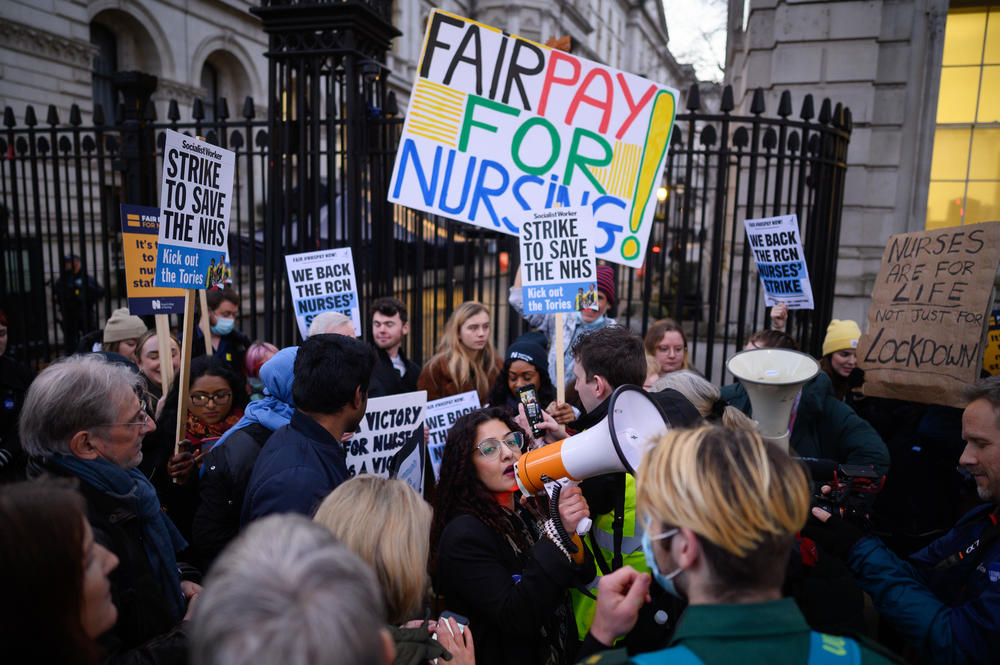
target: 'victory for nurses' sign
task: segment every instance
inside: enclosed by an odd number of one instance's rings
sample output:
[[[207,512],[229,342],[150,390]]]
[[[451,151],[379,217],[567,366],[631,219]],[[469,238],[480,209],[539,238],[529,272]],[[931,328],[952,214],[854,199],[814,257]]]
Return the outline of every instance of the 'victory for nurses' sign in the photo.
[[[654,192],[659,182],[675,114],[677,92],[660,84],[511,35],[492,27],[437,10],[430,15],[421,60],[408,108],[389,193],[390,201],[512,235],[519,234],[518,222],[527,211],[563,206],[590,206],[596,223],[594,243],[597,258],[635,267],[642,266],[656,202]]]
[[[217,281],[218,265],[225,262],[227,255],[227,240],[236,153],[167,129],[163,156],[159,233],[155,286],[189,289],[204,289]]]

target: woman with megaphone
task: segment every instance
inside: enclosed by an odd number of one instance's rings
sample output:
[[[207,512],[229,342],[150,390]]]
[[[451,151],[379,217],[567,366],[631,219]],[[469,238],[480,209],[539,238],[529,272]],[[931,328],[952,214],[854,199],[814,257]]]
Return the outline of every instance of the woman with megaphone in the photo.
[[[448,609],[466,616],[476,637],[475,648],[477,665],[559,665],[572,662],[577,642],[569,589],[590,582],[596,571],[576,531],[578,523],[590,513],[579,487],[567,487],[559,494],[554,512],[532,500],[519,500],[514,465],[521,455],[525,434],[503,407],[476,410],[459,418],[449,432],[442,459],[431,530],[431,567],[436,588]]]

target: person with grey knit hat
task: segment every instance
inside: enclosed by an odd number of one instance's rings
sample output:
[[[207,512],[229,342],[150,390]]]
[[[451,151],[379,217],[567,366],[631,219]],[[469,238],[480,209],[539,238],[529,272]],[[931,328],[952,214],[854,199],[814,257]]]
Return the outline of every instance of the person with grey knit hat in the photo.
[[[140,317],[130,314],[128,308],[119,308],[114,311],[108,320],[103,332],[102,350],[118,353],[137,365],[138,365],[137,347],[138,339],[147,331],[147,327]]]

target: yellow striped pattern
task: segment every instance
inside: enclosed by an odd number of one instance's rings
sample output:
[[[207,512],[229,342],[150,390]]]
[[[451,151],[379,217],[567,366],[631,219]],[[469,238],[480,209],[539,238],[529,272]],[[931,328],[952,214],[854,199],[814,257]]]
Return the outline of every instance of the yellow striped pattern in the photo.
[[[456,148],[467,95],[448,87],[419,77],[408,111],[406,126],[409,133]]]
[[[138,214],[126,214],[127,226],[140,226],[140,218]]]
[[[632,198],[636,182],[636,177],[641,157],[641,150],[639,146],[616,141],[614,146],[612,162],[608,166],[599,168],[589,167],[591,172],[609,194],[627,200]]]

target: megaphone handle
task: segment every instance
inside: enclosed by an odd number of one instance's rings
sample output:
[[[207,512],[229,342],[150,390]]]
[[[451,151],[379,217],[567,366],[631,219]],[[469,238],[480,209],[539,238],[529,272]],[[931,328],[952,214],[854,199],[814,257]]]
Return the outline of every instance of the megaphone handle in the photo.
[[[576,528],[576,533],[581,536],[586,535],[590,530],[592,526],[592,521],[589,517],[585,517],[581,519]]]

